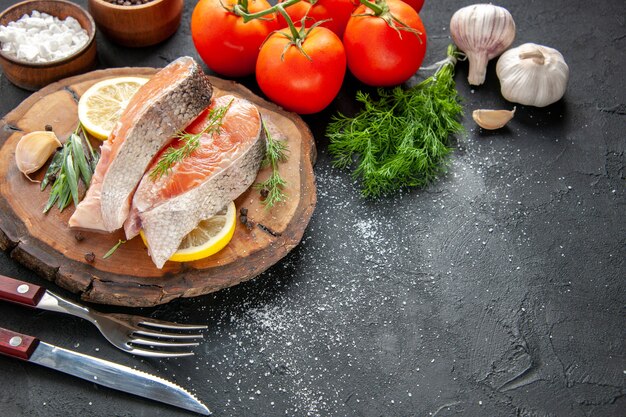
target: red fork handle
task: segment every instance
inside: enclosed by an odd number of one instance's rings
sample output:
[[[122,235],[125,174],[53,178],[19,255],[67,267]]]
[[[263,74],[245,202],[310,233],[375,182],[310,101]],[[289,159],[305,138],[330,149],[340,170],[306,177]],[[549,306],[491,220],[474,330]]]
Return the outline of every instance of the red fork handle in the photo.
[[[39,343],[38,339],[31,336],[25,335],[6,329],[0,328],[0,353],[9,356],[24,360],[28,360]]]
[[[45,288],[38,286],[34,284],[18,280],[2,275],[0,275],[0,299],[32,307],[36,306],[45,292]]]

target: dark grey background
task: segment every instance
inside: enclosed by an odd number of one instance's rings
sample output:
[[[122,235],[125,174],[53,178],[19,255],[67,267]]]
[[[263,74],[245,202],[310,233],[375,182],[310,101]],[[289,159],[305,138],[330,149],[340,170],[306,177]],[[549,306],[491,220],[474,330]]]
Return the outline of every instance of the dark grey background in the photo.
[[[622,1],[504,0],[498,3],[511,11],[518,27],[515,46],[531,41],[561,50],[572,72],[565,99],[545,109],[520,106],[509,127],[493,133],[480,132],[470,118],[475,108],[512,108],[500,95],[494,60],[489,66],[486,85],[471,89],[466,83],[467,63],[458,64],[456,81],[464,101],[467,135],[460,137],[446,176],[428,189],[405,191],[392,198],[364,201],[347,173],[332,168],[323,129],[335,110],[354,111],[353,96],[360,85],[349,76],[340,95],[327,111],[305,118],[315,134],[319,156],[316,168],[318,205],[301,244],[277,265],[253,281],[218,293],[138,311],[162,319],[207,323],[206,339],[191,359],[150,360],[131,357],[108,345],[93,326],[77,319],[0,304],[0,326],[35,335],[51,343],[115,361],[166,377],[195,392],[218,416],[626,416],[625,306],[626,294],[625,82],[626,4]],[[3,356],[0,360],[0,414],[4,416],[182,416],[188,413],[91,384]],[[190,38],[189,20],[195,1],[186,3],[183,23],[175,36],[161,45],[137,50],[118,47],[98,36],[99,67],[140,66],[162,67],[180,55],[197,56]],[[455,10],[472,2],[455,0],[428,0],[421,14],[430,36],[426,64],[441,59],[449,42],[448,21]],[[0,255],[0,273],[19,277],[71,296],[22,267],[4,253]],[[4,116],[30,94],[11,85],[2,75],[0,111]],[[252,77],[241,81],[257,91]],[[2,9],[13,2],[0,1]]]

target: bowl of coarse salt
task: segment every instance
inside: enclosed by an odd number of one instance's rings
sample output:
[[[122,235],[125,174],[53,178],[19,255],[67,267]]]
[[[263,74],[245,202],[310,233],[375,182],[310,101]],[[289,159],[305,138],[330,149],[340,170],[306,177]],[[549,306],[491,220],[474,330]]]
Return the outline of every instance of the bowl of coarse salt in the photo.
[[[63,0],[22,1],[0,13],[0,63],[7,79],[19,87],[33,91],[60,79],[85,72],[96,67],[96,45],[95,38],[96,28],[94,20],[86,10],[74,3]]]
[[[157,44],[165,40],[174,34],[180,25],[184,6],[184,0],[88,0],[89,10],[97,24],[98,30],[115,43],[128,47],[143,47]]]

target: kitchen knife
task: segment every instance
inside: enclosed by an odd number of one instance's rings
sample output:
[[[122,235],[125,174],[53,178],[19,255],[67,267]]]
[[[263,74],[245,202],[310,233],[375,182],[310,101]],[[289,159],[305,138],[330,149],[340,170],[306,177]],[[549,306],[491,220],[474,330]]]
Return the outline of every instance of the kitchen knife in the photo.
[[[39,364],[110,388],[144,397],[205,415],[211,414],[208,408],[196,399],[194,395],[175,384],[159,377],[118,364],[79,353],[48,344],[36,338],[0,328],[0,354]]]

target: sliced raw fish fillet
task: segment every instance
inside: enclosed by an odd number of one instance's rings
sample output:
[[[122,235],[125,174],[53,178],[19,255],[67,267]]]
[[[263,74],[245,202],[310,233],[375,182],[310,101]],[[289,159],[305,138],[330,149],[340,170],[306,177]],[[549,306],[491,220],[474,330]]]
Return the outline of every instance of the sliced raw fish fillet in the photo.
[[[98,230],[111,232],[121,227],[127,219],[133,192],[156,153],[168,143],[176,132],[184,128],[191,122],[209,105],[212,94],[212,87],[208,78],[197,63],[191,57],[180,57],[158,72],[144,85],[140,88],[130,101],[111,134],[101,147],[101,156],[85,198],[78,206],[69,221],[70,227]]]
[[[200,146],[191,155],[172,166],[170,172],[156,178],[150,174],[166,148],[157,156],[143,178],[134,195],[130,214],[125,226],[126,236],[131,239],[143,228],[152,260],[159,269],[178,248],[183,238],[196,227],[199,222],[212,216],[245,191],[254,182],[265,152],[265,136],[259,111],[251,102],[232,96],[223,96],[214,100],[211,106],[185,130],[189,133],[201,133],[208,124],[210,112],[227,106],[227,110],[222,120],[220,130],[212,133],[203,133],[200,137]],[[182,147],[181,140],[177,140],[171,146]]]

